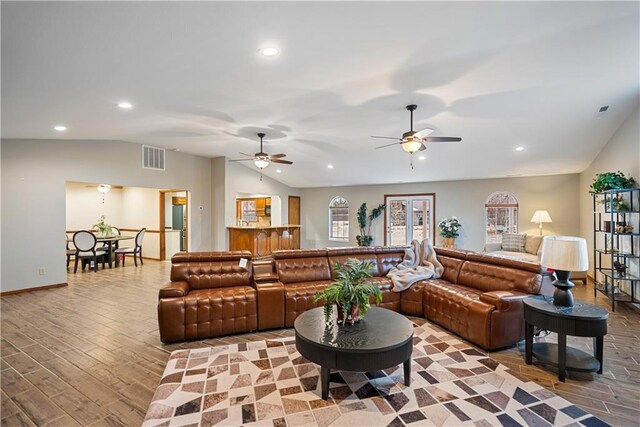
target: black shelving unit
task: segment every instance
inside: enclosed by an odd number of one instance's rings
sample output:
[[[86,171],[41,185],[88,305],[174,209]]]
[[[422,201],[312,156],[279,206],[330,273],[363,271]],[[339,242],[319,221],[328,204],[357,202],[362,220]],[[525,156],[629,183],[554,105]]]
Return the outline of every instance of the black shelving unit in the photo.
[[[631,189],[616,189],[593,194],[594,258],[593,273],[594,285],[594,298],[599,292],[610,298],[613,312],[616,302],[640,303],[640,248],[640,187]],[[622,274],[613,267],[616,261],[626,266],[626,271]],[[629,225],[633,227],[629,232],[624,232],[619,226]],[[627,206],[623,209],[619,209],[618,200],[624,201]],[[604,210],[597,209],[604,204]],[[603,260],[609,265],[604,266]]]

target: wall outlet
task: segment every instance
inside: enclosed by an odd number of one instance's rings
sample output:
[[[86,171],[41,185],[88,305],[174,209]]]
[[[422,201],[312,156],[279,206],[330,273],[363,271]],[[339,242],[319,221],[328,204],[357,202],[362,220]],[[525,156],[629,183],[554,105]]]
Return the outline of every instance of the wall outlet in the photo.
[[[42,268],[38,268],[38,275],[45,275],[46,271],[44,267],[40,267]]]

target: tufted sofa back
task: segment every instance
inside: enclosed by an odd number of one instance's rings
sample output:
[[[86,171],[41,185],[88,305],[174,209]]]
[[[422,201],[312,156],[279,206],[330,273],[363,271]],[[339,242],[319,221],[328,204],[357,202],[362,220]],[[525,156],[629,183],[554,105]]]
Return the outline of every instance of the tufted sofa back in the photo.
[[[374,248],[378,261],[380,276],[386,276],[389,271],[394,267],[398,265],[403,260],[404,256],[405,247],[399,246],[394,246],[384,247],[378,246]]]
[[[459,274],[457,283],[466,286],[481,290],[485,292],[494,291],[518,291],[531,294],[535,294],[539,293],[542,281],[542,277],[539,273],[541,269],[539,265],[531,263],[500,258],[477,253],[468,253],[467,260],[463,265]]]
[[[377,258],[375,252],[375,248],[371,247],[349,247],[347,248],[328,248],[327,250],[329,263],[333,276],[336,263],[344,265],[349,259],[354,258],[363,261],[367,261],[371,262],[373,266],[372,271],[372,277],[380,277],[380,271]]]
[[[280,280],[283,284],[292,283],[326,280],[331,280],[331,274],[326,249],[313,249],[311,250],[280,250],[273,252],[276,271]]]
[[[172,256],[171,281],[175,282],[182,281],[187,282],[190,289],[195,290],[239,286],[251,286],[253,281],[252,272],[251,253],[246,251],[222,252],[182,252]],[[247,259],[247,267],[239,267],[241,257]]]

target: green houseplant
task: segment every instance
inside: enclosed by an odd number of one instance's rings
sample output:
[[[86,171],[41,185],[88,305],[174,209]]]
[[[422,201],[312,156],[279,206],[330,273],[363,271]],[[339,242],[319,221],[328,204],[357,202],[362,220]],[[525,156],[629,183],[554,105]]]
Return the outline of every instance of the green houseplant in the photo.
[[[358,210],[357,217],[360,233],[356,238],[358,246],[370,246],[373,241],[373,237],[370,233],[372,223],[376,219],[385,211],[385,204],[380,204],[367,215],[367,204],[363,203]]]
[[[325,321],[329,322],[333,313],[334,305],[337,305],[339,323],[353,325],[365,316],[370,307],[369,295],[373,295],[376,304],[382,302],[382,294],[379,288],[368,280],[372,277],[373,264],[369,261],[361,261],[350,257],[345,264],[335,262],[334,267],[336,280],[323,290],[316,293],[313,298],[314,303],[324,299],[324,307]]]
[[[620,170],[618,172],[608,172],[596,174],[593,182],[590,187],[591,188],[590,193],[593,194],[602,192],[613,189],[623,189],[632,188],[635,183],[634,177],[627,177]]]
[[[98,222],[92,226],[93,229],[98,231],[102,236],[111,236],[112,234],[112,226],[106,223],[104,214],[103,216],[102,214],[99,218]]]

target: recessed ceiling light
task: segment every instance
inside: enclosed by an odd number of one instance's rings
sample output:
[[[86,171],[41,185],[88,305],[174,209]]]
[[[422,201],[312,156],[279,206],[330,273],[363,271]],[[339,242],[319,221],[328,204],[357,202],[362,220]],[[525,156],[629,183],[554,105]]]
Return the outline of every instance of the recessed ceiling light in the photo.
[[[520,152],[525,150],[526,149],[522,146],[519,146],[514,149],[519,152]]]
[[[420,160],[425,160],[426,158],[426,156],[422,155],[417,158]]]
[[[63,125],[56,125],[55,127],[54,125],[54,130],[59,131],[59,132],[66,131],[67,129],[67,127]]]
[[[328,164],[327,167],[328,169],[332,169],[335,167],[331,164]]]
[[[276,173],[280,173],[283,171],[281,169],[277,169],[276,172]]]
[[[130,109],[134,106],[130,103],[125,101],[122,101],[117,104],[119,108],[124,109]]]
[[[277,48],[273,47],[267,47],[259,49],[259,53],[263,55],[264,56],[273,56],[278,55],[280,51]]]

